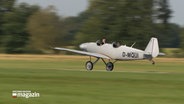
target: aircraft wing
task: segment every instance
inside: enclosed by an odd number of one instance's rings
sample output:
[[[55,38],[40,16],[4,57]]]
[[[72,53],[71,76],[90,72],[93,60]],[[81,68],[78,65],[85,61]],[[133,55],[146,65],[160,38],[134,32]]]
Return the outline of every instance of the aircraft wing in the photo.
[[[76,53],[85,55],[90,56],[97,57],[98,58],[102,58],[111,59],[111,58],[104,55],[103,54],[95,53],[88,52],[76,50],[64,48],[55,47],[54,49],[56,50],[67,51]]]

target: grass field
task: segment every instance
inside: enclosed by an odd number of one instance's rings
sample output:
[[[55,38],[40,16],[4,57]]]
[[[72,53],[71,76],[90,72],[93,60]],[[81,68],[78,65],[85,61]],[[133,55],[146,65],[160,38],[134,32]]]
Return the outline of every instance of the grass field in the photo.
[[[4,55],[0,54],[0,104],[184,104],[184,59],[170,58],[161,58],[155,59],[157,65],[153,65],[148,61],[124,61],[115,63],[115,68],[113,72],[106,72],[104,64],[100,62],[96,64],[93,71],[89,72],[85,70],[84,65],[88,58],[83,56],[63,56],[51,55],[53,56],[45,55]],[[12,90],[28,90],[35,91],[40,93],[40,98],[12,98]]]

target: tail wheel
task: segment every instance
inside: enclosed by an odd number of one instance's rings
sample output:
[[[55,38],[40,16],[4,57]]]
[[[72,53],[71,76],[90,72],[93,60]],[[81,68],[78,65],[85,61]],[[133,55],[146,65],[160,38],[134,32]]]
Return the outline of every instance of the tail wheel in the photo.
[[[85,66],[88,71],[91,71],[93,68],[93,63],[91,61],[87,61]]]
[[[106,65],[106,70],[108,71],[112,71],[114,67],[114,66],[112,62],[108,62]]]

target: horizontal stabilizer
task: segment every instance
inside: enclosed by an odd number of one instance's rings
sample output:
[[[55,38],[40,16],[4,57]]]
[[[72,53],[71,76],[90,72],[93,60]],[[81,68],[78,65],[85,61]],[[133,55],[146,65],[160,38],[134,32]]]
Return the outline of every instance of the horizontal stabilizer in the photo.
[[[165,56],[165,53],[160,53],[157,55],[161,56]]]

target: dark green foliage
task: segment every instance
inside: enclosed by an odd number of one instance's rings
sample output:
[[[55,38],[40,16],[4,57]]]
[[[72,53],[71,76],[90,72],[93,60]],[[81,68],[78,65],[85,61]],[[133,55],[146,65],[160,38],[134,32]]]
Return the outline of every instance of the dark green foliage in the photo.
[[[26,45],[29,40],[29,35],[26,29],[27,19],[31,14],[39,9],[39,7],[35,6],[30,6],[26,4],[20,4],[20,5],[16,7],[15,6],[13,10],[4,14],[3,19],[4,20],[2,26],[3,38],[2,45],[5,47],[4,50],[7,53],[23,53],[25,49],[24,49]]]
[[[166,29],[165,26],[162,24],[155,24],[155,33],[156,37],[158,37],[160,45],[160,47],[164,47],[167,48],[165,47],[169,48],[167,47],[174,48],[179,47],[180,41],[180,36],[179,38],[180,31],[180,27],[176,24],[168,24]]]
[[[181,31],[180,34],[180,42],[181,40],[180,47],[182,48],[183,54],[184,52],[184,27],[182,27],[180,31]]]
[[[156,35],[160,40],[160,46],[163,47],[179,47],[179,28],[181,28],[177,25],[175,24],[171,24],[170,25],[169,20],[172,16],[171,17],[172,11],[169,6],[169,1],[167,0],[155,0],[155,14],[154,14],[156,17],[156,22],[160,22],[157,24],[155,24],[155,28],[154,31],[156,34]]]
[[[158,6],[157,13],[157,17],[161,22],[162,23],[163,23],[166,27],[169,22],[169,20],[172,16],[171,17],[172,12],[170,8],[169,7],[169,1],[167,0],[154,0],[158,3],[157,6]]]
[[[75,17],[69,17],[64,20],[65,34],[64,38],[62,39],[66,45],[75,45],[77,44],[77,40],[75,40],[75,37],[76,35],[79,31],[85,22],[91,15],[88,11],[85,11],[81,13],[80,12],[79,16]]]
[[[39,50],[43,51],[48,50],[48,48],[55,46],[53,45],[58,45],[60,37],[61,38],[63,38],[63,29],[64,29],[59,17],[56,13],[53,7],[48,7],[48,8],[40,10],[36,12],[31,16],[30,16],[28,20],[27,26],[26,26],[28,31],[30,35],[30,38],[29,47],[33,49],[34,50]]]
[[[68,17],[64,18],[57,15],[54,8],[49,10],[48,8],[41,10],[38,6],[30,5],[25,4],[15,5],[15,0],[0,0],[0,52],[13,53],[35,52],[37,53],[48,52],[49,48],[55,46],[77,45],[83,42],[94,41],[101,39],[102,37],[106,37],[108,42],[118,41],[129,46],[136,42],[135,47],[143,49],[145,48],[149,40],[152,36],[157,37],[159,40],[160,47],[183,47],[183,38],[179,36],[180,32],[180,28],[177,24],[173,24],[169,23],[169,20],[172,16],[172,11],[170,8],[168,0],[89,0],[90,4],[88,9],[75,17]]]
[[[89,41],[95,41],[99,39],[100,38],[105,37],[108,39],[112,39],[109,41],[116,40],[123,41],[124,44],[132,45],[136,40],[137,42],[137,47],[145,46],[145,41],[149,39],[151,34],[152,34],[152,0],[146,1],[148,0],[133,0],[135,1],[127,0],[113,0],[109,1],[103,0],[91,0],[91,4],[88,10],[88,11],[92,13],[92,15],[86,22],[79,33],[78,34],[76,39],[80,41],[80,42]]]
[[[159,38],[161,46],[162,47],[178,47],[179,45],[179,26],[174,24],[170,24],[169,21],[170,20],[172,11],[170,10],[168,0],[113,0],[109,1],[105,0],[91,0],[90,2],[90,6],[87,11],[92,14],[86,21],[78,33],[76,37],[76,40],[78,40],[78,43],[89,41],[95,41],[103,37],[105,37],[111,42],[115,40],[116,41],[123,41],[122,44],[132,45],[135,41],[136,42],[136,46],[135,47],[144,49],[147,44],[147,43],[152,36]]]
[[[2,26],[4,23],[3,18],[5,14],[11,11],[12,11],[14,3],[15,3],[15,0],[7,0],[9,1],[5,0],[0,0],[0,45],[2,48],[2,44],[1,46],[3,39],[2,35],[3,36]],[[2,50],[1,48],[0,51]]]

